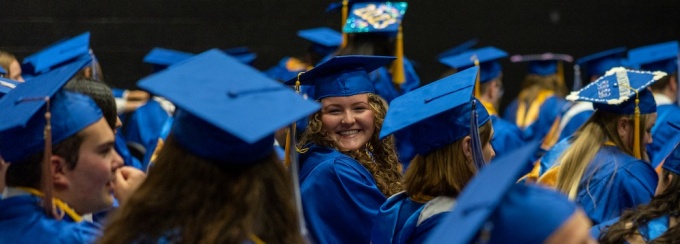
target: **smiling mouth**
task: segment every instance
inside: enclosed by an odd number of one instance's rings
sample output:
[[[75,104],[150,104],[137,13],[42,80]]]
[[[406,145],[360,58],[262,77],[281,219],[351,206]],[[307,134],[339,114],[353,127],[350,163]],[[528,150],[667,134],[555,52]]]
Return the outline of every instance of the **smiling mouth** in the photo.
[[[345,136],[349,136],[357,134],[360,130],[348,130],[344,131],[338,132],[339,135]]]

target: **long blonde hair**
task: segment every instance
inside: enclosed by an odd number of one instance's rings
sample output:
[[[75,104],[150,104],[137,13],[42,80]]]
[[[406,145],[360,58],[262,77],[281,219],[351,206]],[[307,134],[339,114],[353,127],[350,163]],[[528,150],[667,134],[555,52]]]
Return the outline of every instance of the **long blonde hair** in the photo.
[[[355,159],[370,172],[374,179],[377,186],[385,196],[390,196],[401,191],[401,174],[399,168],[399,162],[396,154],[394,136],[389,136],[380,141],[379,137],[380,131],[388,107],[387,102],[377,95],[370,93],[368,95],[369,105],[374,114],[374,124],[375,130],[367,146],[368,151],[372,154],[372,157],[362,150],[340,151]],[[302,148],[311,142],[317,145],[339,149],[335,142],[333,142],[324,130],[321,118],[322,114],[320,110],[310,117],[309,125],[303,134],[297,148]]]
[[[620,115],[598,110],[590,118],[576,133],[571,146],[559,157],[558,162],[561,161],[556,183],[556,189],[568,195],[570,199],[574,199],[578,191],[579,184],[587,167],[601,148],[604,142],[608,141],[614,143],[618,149],[629,155],[633,156],[633,149],[623,142],[618,133],[618,123],[619,119],[626,117],[633,123],[633,115]],[[640,134],[643,135],[646,127],[646,122],[649,115],[645,114],[640,116]],[[644,160],[648,161],[644,139],[644,135],[640,139],[640,149]]]

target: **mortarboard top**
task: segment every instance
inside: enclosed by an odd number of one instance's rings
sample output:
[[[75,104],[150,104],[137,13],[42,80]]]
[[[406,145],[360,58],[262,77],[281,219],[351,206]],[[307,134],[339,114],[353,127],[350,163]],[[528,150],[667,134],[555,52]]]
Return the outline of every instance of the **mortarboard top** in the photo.
[[[159,96],[165,97],[178,107],[171,133],[180,145],[198,156],[223,164],[248,163],[262,159],[273,152],[274,132],[319,109],[319,104],[304,99],[288,88],[277,82],[268,78],[259,71],[216,49],[212,49],[143,79],[138,83],[139,87]]]
[[[346,56],[336,56],[318,65],[312,69],[299,75],[300,85],[314,85],[314,99],[319,100],[326,97],[337,96],[349,96],[366,93],[375,93],[374,87],[369,75],[369,73],[395,60],[395,57],[385,56],[350,55]],[[295,85],[299,77],[295,77],[285,82],[286,85]]]
[[[343,29],[343,33],[381,33],[392,34],[397,33],[399,27],[407,8],[408,4],[405,2],[359,2],[353,4]]]
[[[390,104],[390,108],[387,113],[380,134],[381,139],[394,133],[404,133],[415,136],[409,137],[414,141],[410,142],[414,146],[415,154],[426,155],[435,150],[452,143],[470,134],[471,115],[472,103],[474,99],[472,95],[479,67],[472,67],[424,86],[394,99]],[[477,101],[478,126],[486,123],[489,119],[488,111]]]
[[[538,147],[539,141],[534,141],[508,154],[495,159],[478,173],[468,184],[458,198],[456,204],[451,212],[446,214],[443,220],[426,243],[477,243],[478,239],[482,238],[484,243],[542,243],[576,211],[577,207],[561,194],[552,190],[541,188],[537,186],[516,185],[516,181],[528,167],[527,163]]]
[[[600,76],[604,75],[606,71],[610,70],[611,68],[625,66],[626,47],[619,47],[617,48],[611,49],[603,51],[580,58],[576,60],[575,64],[580,66],[580,68],[585,68],[587,77]]]
[[[12,90],[22,83],[17,81],[5,78],[0,78],[0,98],[1,98],[10,91]]]
[[[153,49],[144,57],[143,62],[155,65],[154,66],[154,72],[157,72],[166,68],[170,66],[181,62],[194,56],[194,54],[180,51],[162,48],[157,47]]]
[[[327,55],[331,53],[336,50],[342,43],[342,33],[336,31],[330,28],[324,27],[318,27],[320,28],[307,29],[298,31],[296,35],[313,43],[312,48],[313,51],[322,55]]]
[[[467,41],[454,47],[447,50],[441,53],[437,56],[437,59],[442,59],[442,58],[455,55],[460,54],[473,48],[478,42],[476,38]]]
[[[62,91],[62,87],[79,71],[91,62],[91,60],[83,59],[56,68],[36,77],[32,80],[26,82],[5,95],[0,101],[0,108],[3,112],[3,116],[0,116],[0,153],[7,162],[17,162],[44,149],[44,130],[46,123],[44,116],[46,101],[41,98],[50,97],[51,124],[52,130],[52,143],[56,144],[101,119],[102,113],[96,104],[89,97],[66,91]]]
[[[257,58],[257,54],[256,54],[252,52],[246,47],[237,47],[233,48],[223,49],[222,51],[228,55],[229,55],[235,58],[241,62],[246,64],[250,64]]]
[[[479,61],[480,69],[480,83],[485,83],[498,77],[501,72],[501,67],[497,60],[501,58],[505,58],[508,54],[504,51],[492,46],[490,46],[464,52],[460,54],[442,58],[439,61],[444,64],[453,68],[462,69],[470,67],[475,65],[475,60]]]
[[[337,1],[339,2],[334,2],[328,5],[326,9],[325,8],[325,12],[337,12],[341,10],[343,6],[343,1]],[[348,5],[351,6],[352,4],[366,2],[373,2],[376,0],[348,0]]]
[[[670,42],[660,43],[632,49],[628,53],[628,59],[632,66],[649,71],[662,71],[671,74],[676,73],[678,69],[678,55],[680,55],[679,44],[676,40]]]
[[[612,113],[624,115],[633,115],[635,110],[635,102],[636,90],[639,94],[639,106],[641,114],[647,114],[656,112],[656,104],[650,91],[646,88],[659,79],[666,75],[664,72],[653,72],[629,70],[622,67],[616,67],[606,72],[606,74],[578,91],[573,92],[565,98],[571,101],[583,101],[592,102],[594,109],[601,109]]]
[[[34,75],[46,72],[60,65],[71,62],[76,59],[92,59],[90,53],[90,32],[86,32],[75,37],[63,40],[60,41],[32,55],[25,58],[22,65],[22,71],[30,75]]]
[[[544,53],[543,54],[521,55],[514,55],[510,57],[511,62],[528,62],[528,74],[534,74],[544,76],[550,75],[558,73],[558,62],[573,62],[573,58],[569,55],[564,54]]]

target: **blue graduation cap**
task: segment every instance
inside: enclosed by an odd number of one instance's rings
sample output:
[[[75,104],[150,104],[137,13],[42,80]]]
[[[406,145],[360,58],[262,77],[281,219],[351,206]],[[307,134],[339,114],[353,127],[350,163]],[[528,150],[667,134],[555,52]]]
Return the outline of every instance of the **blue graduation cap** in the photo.
[[[390,107],[386,115],[380,134],[381,139],[398,132],[403,135],[414,135],[404,137],[409,138],[416,154],[425,155],[435,150],[450,144],[470,134],[471,130],[471,116],[472,104],[475,99],[472,95],[479,67],[472,67],[424,86],[396,98],[391,102]],[[478,115],[477,127],[489,121],[489,114],[481,104],[475,107]]]
[[[581,68],[585,68],[585,72],[588,77],[596,76],[600,76],[604,75],[606,71],[610,70],[611,68],[624,66],[626,61],[625,57],[626,53],[626,47],[619,47],[617,48],[611,49],[603,51],[580,58],[576,60],[575,64]]]
[[[663,164],[662,168],[669,171],[680,175],[680,148],[676,142],[673,148],[673,149],[669,156],[666,158]],[[668,122],[676,129],[680,129],[680,125],[675,124]],[[672,143],[668,143],[672,145],[674,144]]]
[[[543,54],[521,55],[514,55],[510,58],[512,62],[528,62],[528,73],[543,76],[557,74],[561,76],[560,72],[562,62],[573,62],[573,58],[569,55],[564,54],[544,53]]]
[[[574,214],[577,209],[576,205],[568,200],[566,196],[554,191],[536,186],[516,185],[516,180],[525,173],[529,160],[538,148],[539,142],[534,141],[508,154],[495,159],[472,179],[460,195],[452,211],[445,216],[443,221],[434,230],[433,234],[426,243],[531,243],[542,243],[566,221]]]
[[[455,55],[460,54],[473,48],[478,42],[476,38],[467,41],[454,47],[443,52],[438,55],[437,58],[438,60],[443,58],[446,57]]]
[[[405,2],[360,2],[352,4],[348,17],[343,28],[343,32],[348,33],[397,33],[407,8],[408,4]]]
[[[0,99],[0,108],[3,112],[3,116],[0,116],[0,154],[7,161],[11,163],[17,163],[29,156],[43,150],[45,144],[44,129],[47,123],[44,116],[46,109],[46,98],[50,99],[49,105],[51,113],[52,143],[56,144],[101,119],[102,113],[96,104],[89,97],[75,93],[63,91],[62,88],[77,72],[90,63],[91,60],[85,59],[63,65],[48,72],[36,77],[32,80],[20,85]]]
[[[284,82],[287,85],[296,85],[297,80],[302,85],[307,85],[314,86],[314,99],[319,100],[326,97],[337,96],[349,96],[366,93],[375,93],[375,89],[369,76],[369,73],[395,60],[395,57],[383,56],[349,55],[347,56],[336,56],[306,72],[302,73],[297,77]]]
[[[257,54],[256,54],[252,52],[246,47],[237,47],[233,48],[223,49],[222,51],[228,55],[229,55],[237,59],[241,62],[245,64],[252,64],[253,61],[257,58]]]
[[[5,78],[0,78],[0,98],[4,97],[5,93],[6,94],[15,88],[22,83],[17,81]]]
[[[336,31],[330,28],[324,27],[318,27],[320,28],[307,29],[298,31],[297,35],[302,38],[312,42],[312,50],[324,56],[329,54],[336,50],[342,43],[342,33]]]
[[[90,32],[86,32],[75,37],[60,41],[32,55],[27,57],[23,60],[22,69],[23,72],[29,74],[40,74],[48,71],[60,65],[71,62],[77,59],[87,59],[92,61],[90,50]]]
[[[171,133],[180,145],[198,156],[223,164],[248,163],[262,159],[273,152],[274,132],[318,110],[320,106],[312,101],[305,100],[285,86],[268,78],[257,70],[216,49],[212,49],[143,79],[138,83],[139,87],[159,96],[165,97],[177,106]],[[187,84],[187,80],[195,81]]]
[[[441,58],[439,61],[446,65],[456,69],[463,69],[474,66],[477,61],[480,67],[480,83],[484,83],[494,79],[500,76],[501,70],[500,63],[496,60],[507,57],[508,54],[502,50],[492,46],[491,46],[481,48],[464,52],[460,54]]]
[[[154,64],[154,72],[157,72],[175,64],[179,63],[190,58],[195,55],[191,53],[174,50],[156,47],[151,50],[144,58],[143,60],[145,63]]]
[[[672,41],[631,49],[628,53],[628,57],[629,61],[634,67],[649,71],[662,71],[671,74],[678,72],[678,55],[680,55],[679,44],[677,41]]]
[[[661,147],[653,156],[650,163],[651,163],[652,167],[657,168],[663,161],[664,165],[669,164],[667,169],[680,175],[680,147],[677,146],[680,145],[680,124],[673,121],[667,121],[664,123],[668,123],[673,130],[674,135],[671,140],[667,143],[663,144]],[[667,162],[671,160],[674,162]]]

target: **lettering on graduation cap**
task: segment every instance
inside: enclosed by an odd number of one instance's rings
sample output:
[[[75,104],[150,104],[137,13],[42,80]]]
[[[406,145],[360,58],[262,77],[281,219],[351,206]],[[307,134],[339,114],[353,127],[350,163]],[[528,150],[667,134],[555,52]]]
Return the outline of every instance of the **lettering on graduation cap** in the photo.
[[[364,28],[369,25],[376,29],[383,29],[393,24],[397,23],[398,19],[400,15],[400,10],[390,5],[384,5],[368,4],[366,7],[362,8],[355,9],[353,13],[361,18],[356,20],[357,27]]]
[[[605,81],[598,83],[597,82],[598,94],[598,98],[606,98],[610,96],[611,94],[611,89],[609,83],[609,81],[605,80]]]

